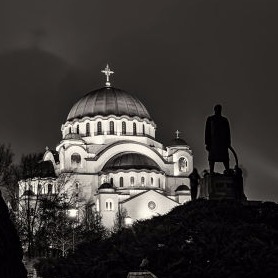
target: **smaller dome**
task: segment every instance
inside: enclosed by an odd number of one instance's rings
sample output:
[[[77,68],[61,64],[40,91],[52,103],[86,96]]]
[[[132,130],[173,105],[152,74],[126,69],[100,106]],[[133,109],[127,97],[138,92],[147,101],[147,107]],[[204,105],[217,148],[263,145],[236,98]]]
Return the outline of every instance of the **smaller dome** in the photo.
[[[169,145],[170,147],[177,146],[188,146],[188,145],[185,140],[184,140],[181,138],[176,138],[172,140]]]
[[[105,171],[129,170],[148,170],[153,171],[151,170],[161,171],[160,167],[157,164],[157,163],[150,158],[144,155],[137,153],[121,153],[111,158],[105,165],[102,170]]]
[[[101,189],[114,189],[113,184],[105,182],[106,183],[101,184],[98,189],[100,190]]]
[[[190,191],[190,189],[187,185],[183,184],[179,186],[178,186],[176,190],[175,191],[175,192],[184,191]]]

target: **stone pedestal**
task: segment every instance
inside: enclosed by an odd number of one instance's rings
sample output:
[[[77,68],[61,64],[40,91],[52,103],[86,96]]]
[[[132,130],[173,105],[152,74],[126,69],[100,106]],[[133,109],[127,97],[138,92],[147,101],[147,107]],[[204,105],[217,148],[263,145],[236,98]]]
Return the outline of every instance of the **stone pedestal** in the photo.
[[[229,199],[237,200],[242,201],[246,200],[246,196],[244,195],[243,186],[243,181],[242,176],[232,175],[213,174],[213,175],[209,174],[200,180],[200,185],[198,194],[198,198],[202,198],[214,200]]]

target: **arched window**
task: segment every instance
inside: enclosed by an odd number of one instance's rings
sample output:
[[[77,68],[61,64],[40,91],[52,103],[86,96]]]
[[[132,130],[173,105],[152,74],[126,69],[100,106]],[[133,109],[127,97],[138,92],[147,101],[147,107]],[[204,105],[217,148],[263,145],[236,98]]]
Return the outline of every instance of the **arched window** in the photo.
[[[76,166],[81,163],[81,156],[77,153],[75,153],[71,155],[71,164]]]
[[[145,125],[143,123],[142,132],[143,130],[143,135],[145,135]]]
[[[137,128],[136,123],[133,123],[133,135],[137,135]]]
[[[51,194],[52,193],[53,185],[52,184],[48,184],[48,194]]]
[[[79,125],[77,125],[76,132],[78,135],[79,133]]]
[[[90,136],[90,123],[86,123],[86,136]]]
[[[187,171],[188,163],[186,158],[184,157],[180,157],[178,163],[179,167],[179,171],[181,172],[185,172]]]
[[[102,124],[103,123],[99,122],[97,124],[97,135],[101,135],[102,133]]]
[[[151,185],[153,185],[154,180],[151,176]]]
[[[126,133],[126,122],[122,122],[122,134],[125,135]]]
[[[114,126],[114,122],[112,121],[111,120],[109,124],[110,126],[110,134],[115,134]]]
[[[120,177],[119,181],[120,187],[123,187],[124,185],[124,181],[123,177]]]
[[[71,128],[70,126],[69,128],[69,134],[71,134],[72,133]]]
[[[79,184],[77,182],[75,185],[75,189],[78,190],[79,186]]]
[[[113,184],[113,178],[110,178],[110,184],[114,185]]]
[[[134,177],[132,177],[131,176],[130,181],[131,186],[134,186]]]
[[[160,188],[161,187],[160,182],[160,178],[158,178],[158,187]]]
[[[141,185],[144,186],[145,186],[145,178],[143,177],[141,177]]]
[[[107,199],[105,202],[105,209],[109,211],[110,211],[114,210],[114,206],[113,201],[112,199]]]

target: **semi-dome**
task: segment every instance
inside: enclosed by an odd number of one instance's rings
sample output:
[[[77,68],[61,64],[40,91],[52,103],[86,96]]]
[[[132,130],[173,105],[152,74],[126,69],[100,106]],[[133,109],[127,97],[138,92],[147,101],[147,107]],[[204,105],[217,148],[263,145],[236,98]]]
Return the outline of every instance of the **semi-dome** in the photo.
[[[109,160],[105,165],[102,170],[105,171],[129,170],[131,169],[140,170],[152,170],[161,171],[160,167],[157,164],[157,163],[150,158],[144,155],[137,153],[120,153]]]
[[[66,134],[64,138],[65,140],[68,139],[66,140],[70,139],[73,139],[78,140],[82,139],[82,136],[80,134],[74,133],[68,133],[70,134]]]
[[[102,184],[101,184],[98,189],[100,190],[101,189],[113,189],[113,187],[114,189],[113,184],[106,182]]]
[[[175,192],[184,191],[190,191],[190,189],[187,185],[183,184],[179,186],[178,186],[176,190],[175,191]]]
[[[146,118],[151,120],[150,114],[148,112],[145,106],[135,97],[120,89],[112,87],[105,87],[100,89],[90,92],[84,96],[77,102],[74,105],[70,111],[67,118],[68,121],[78,118],[82,118],[86,116],[91,117],[99,115],[106,116],[111,115],[120,116],[124,115],[134,117],[132,116],[137,116],[140,118]]]

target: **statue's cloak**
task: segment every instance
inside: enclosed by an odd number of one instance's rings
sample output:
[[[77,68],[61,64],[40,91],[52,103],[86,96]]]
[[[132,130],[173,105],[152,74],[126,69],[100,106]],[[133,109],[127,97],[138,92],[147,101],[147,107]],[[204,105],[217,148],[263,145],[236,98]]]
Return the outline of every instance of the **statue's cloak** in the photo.
[[[229,160],[228,148],[231,144],[230,128],[228,120],[224,117],[220,115],[215,115],[208,117],[206,124],[205,133],[205,143],[209,152],[208,160],[216,162],[223,162]]]

